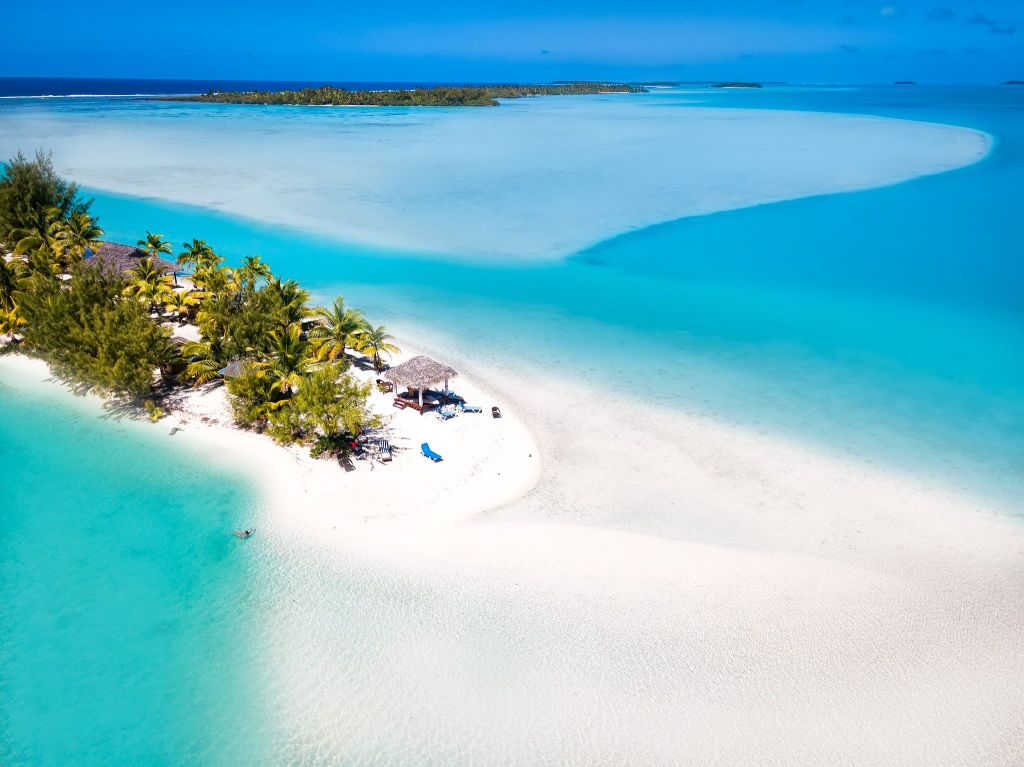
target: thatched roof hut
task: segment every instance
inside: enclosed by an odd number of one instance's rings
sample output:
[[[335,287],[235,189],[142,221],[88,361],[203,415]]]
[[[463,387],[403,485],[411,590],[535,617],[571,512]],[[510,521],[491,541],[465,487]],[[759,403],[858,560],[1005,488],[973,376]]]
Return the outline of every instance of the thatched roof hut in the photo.
[[[420,355],[393,367],[383,373],[383,378],[401,386],[422,391],[436,384],[443,382],[447,390],[448,381],[456,376],[457,372],[451,367],[425,356]]]
[[[141,259],[150,257],[149,253],[137,247],[113,242],[104,242],[86,262],[98,265],[118,274],[122,274],[136,267]],[[153,257],[154,266],[164,274],[175,274],[178,269],[177,264],[158,257]]]

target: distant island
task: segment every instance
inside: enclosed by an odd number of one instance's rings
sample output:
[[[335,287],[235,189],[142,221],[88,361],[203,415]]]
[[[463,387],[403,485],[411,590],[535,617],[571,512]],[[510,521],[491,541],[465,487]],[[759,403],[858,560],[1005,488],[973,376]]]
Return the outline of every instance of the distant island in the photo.
[[[364,106],[497,106],[501,98],[508,99],[549,95],[586,95],[608,93],[638,93],[648,91],[642,86],[617,83],[574,82],[548,85],[494,85],[472,86],[441,86],[426,88],[383,90],[351,90],[329,86],[288,91],[253,91],[225,92],[211,91],[202,95],[158,97],[154,100],[265,105]]]
[[[739,88],[758,89],[763,87],[761,83],[757,82],[738,82],[722,82],[711,85],[712,87],[719,88]]]
[[[897,80],[899,81],[894,81],[894,85],[916,85],[916,81],[902,80]]]
[[[1024,85],[1024,80],[1011,79],[1002,84],[1006,85]]]

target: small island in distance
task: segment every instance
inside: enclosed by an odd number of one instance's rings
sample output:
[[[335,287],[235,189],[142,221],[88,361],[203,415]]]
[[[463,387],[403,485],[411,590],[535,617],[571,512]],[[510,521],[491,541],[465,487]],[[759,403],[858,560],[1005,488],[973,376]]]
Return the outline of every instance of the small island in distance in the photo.
[[[497,106],[500,98],[511,99],[547,95],[586,95],[608,93],[639,93],[648,91],[642,86],[617,83],[574,82],[548,85],[500,85],[423,87],[412,89],[378,90],[351,90],[329,86],[288,91],[255,91],[223,92],[211,91],[205,94],[186,96],[163,96],[156,100],[266,105],[363,106]]]
[[[1024,85],[1024,80],[1010,79],[1003,83],[1005,85]]]
[[[739,88],[758,89],[763,87],[761,83],[757,82],[748,82],[736,81],[734,82],[722,82],[714,84],[712,87],[719,88]]]

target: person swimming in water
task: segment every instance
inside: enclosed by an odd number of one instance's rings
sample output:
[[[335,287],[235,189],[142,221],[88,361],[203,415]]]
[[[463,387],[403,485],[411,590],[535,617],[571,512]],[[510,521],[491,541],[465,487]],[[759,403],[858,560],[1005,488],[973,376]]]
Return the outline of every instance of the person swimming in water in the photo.
[[[254,533],[254,529],[248,529],[244,530],[236,530],[232,531],[232,535],[233,535],[240,539],[245,539],[249,537]]]

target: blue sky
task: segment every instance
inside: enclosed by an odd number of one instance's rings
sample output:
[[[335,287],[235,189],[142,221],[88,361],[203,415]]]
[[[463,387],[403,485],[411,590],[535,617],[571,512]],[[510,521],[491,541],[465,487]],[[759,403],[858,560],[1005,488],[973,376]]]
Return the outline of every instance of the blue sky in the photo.
[[[889,82],[897,78],[936,82],[991,82],[1024,77],[1024,0],[960,0],[863,2],[859,0],[700,0],[615,2],[518,2],[511,4],[437,2],[356,4],[320,0],[224,2],[188,0],[155,4],[110,0],[90,5],[52,0],[43,14],[36,3],[16,3],[3,12],[7,27],[0,76],[60,76],[368,80],[545,80],[567,78],[692,79],[753,79],[810,82]]]

